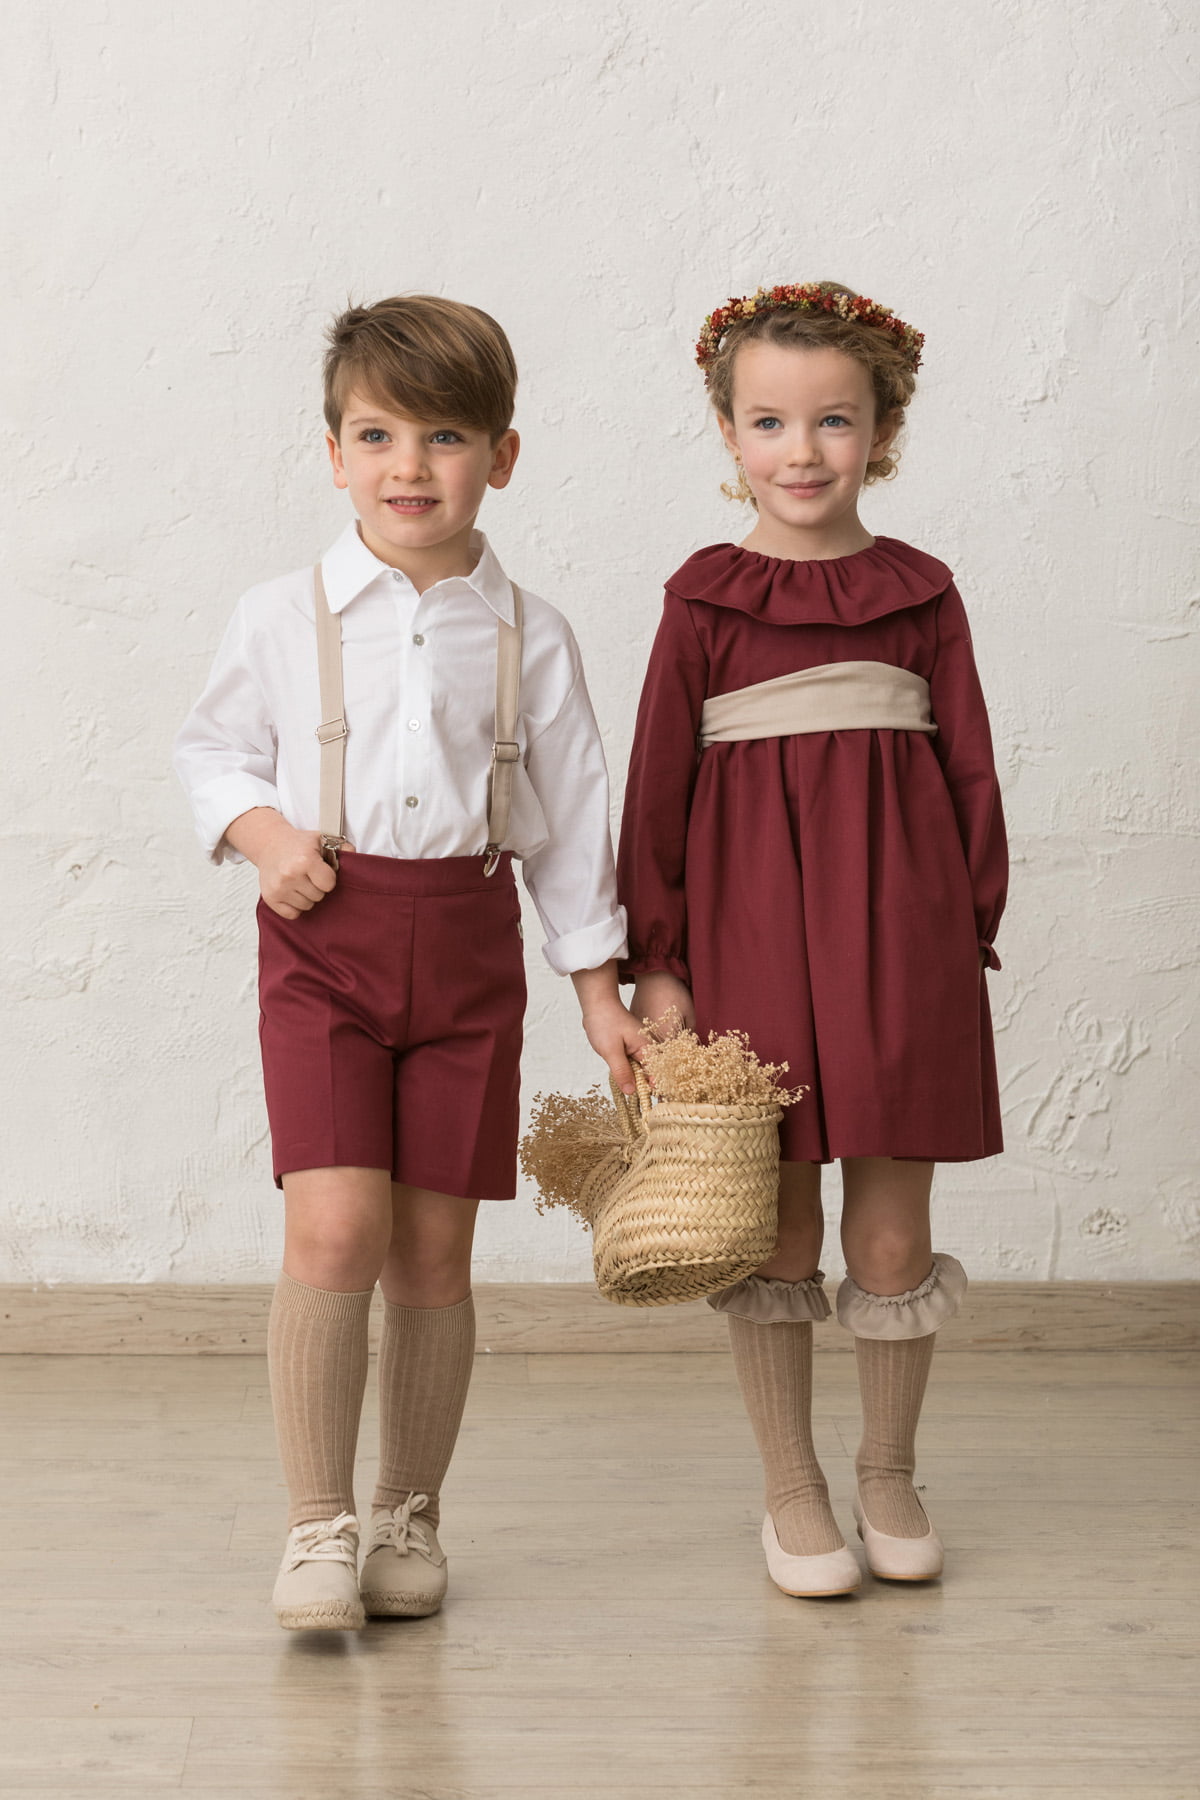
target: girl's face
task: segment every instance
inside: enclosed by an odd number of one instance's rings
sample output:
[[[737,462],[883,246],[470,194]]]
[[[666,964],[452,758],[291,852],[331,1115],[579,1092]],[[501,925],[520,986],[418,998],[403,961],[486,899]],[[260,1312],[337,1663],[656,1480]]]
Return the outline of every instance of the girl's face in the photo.
[[[719,419],[728,448],[740,457],[760,515],[747,546],[768,554],[794,558],[838,556],[868,546],[872,540],[857,517],[858,501],[868,463],[884,453],[896,434],[898,419],[876,422],[874,396],[868,372],[859,361],[834,348],[811,349],[753,340],[738,352],[734,369],[733,420]]]

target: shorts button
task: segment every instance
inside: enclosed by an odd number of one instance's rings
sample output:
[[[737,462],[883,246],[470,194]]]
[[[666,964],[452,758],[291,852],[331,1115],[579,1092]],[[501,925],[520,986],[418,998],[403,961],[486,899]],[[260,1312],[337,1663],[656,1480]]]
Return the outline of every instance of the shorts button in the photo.
[[[419,807],[419,798],[410,794],[406,799],[405,803],[408,808],[413,809]]]

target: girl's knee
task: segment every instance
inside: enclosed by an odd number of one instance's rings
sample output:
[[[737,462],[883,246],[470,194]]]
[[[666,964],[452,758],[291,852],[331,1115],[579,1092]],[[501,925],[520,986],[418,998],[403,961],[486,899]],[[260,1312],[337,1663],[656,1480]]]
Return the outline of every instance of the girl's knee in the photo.
[[[932,1255],[927,1238],[890,1234],[885,1237],[877,1236],[865,1244],[844,1246],[848,1271],[856,1283],[867,1292],[884,1295],[908,1292],[926,1279],[932,1264]]]

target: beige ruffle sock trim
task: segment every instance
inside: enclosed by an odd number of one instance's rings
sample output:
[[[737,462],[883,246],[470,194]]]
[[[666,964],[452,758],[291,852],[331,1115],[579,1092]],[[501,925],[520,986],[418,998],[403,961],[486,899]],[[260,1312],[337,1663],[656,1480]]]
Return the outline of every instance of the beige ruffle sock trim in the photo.
[[[825,1273],[819,1269],[812,1277],[795,1283],[752,1275],[707,1297],[707,1304],[716,1311],[725,1312],[758,1323],[804,1322],[817,1323],[829,1317],[832,1309],[823,1289]]]
[[[783,1551],[793,1555],[823,1555],[845,1546],[830,1506],[827,1483],[816,1456],[812,1435],[812,1318],[797,1318],[786,1309],[813,1304],[813,1292],[823,1301],[818,1278],[802,1284],[763,1280],[764,1289],[809,1289],[809,1295],[775,1293],[759,1300],[751,1297],[749,1304],[778,1307],[775,1322],[765,1323],[727,1306],[733,1362],[764,1467],[766,1504]]]
[[[427,1494],[429,1502],[420,1515],[437,1528],[440,1519],[439,1494],[457,1440],[472,1372],[476,1330],[473,1296],[445,1308],[415,1308],[386,1303],[378,1363],[381,1437],[379,1475],[372,1506],[395,1510],[415,1492]]]
[[[313,1288],[282,1273],[275,1289],[268,1325],[268,1370],[279,1450],[289,1494],[288,1529],[304,1522],[329,1519],[355,1511],[353,1488],[354,1461],[368,1364],[368,1320],[373,1291],[346,1293]]]
[[[900,1340],[923,1337],[934,1332],[958,1311],[969,1281],[962,1266],[954,1257],[944,1253],[935,1253],[929,1276],[916,1288],[897,1295],[879,1296],[864,1290],[848,1275],[843,1278],[837,1293],[837,1315],[839,1323],[859,1338]]]

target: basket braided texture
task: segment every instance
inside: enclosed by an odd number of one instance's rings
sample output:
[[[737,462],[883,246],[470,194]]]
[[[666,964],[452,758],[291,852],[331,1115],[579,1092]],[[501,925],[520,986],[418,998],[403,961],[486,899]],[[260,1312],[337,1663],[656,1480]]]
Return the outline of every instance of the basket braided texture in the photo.
[[[642,1306],[671,1305],[712,1293],[748,1275],[770,1257],[776,1245],[780,1107],[767,1104],[726,1105],[652,1101],[646,1077],[636,1065],[637,1095],[630,1099],[612,1086],[624,1142],[604,1156],[590,1173],[580,1194],[580,1209],[592,1219],[595,1278],[602,1294],[615,1304]]]

